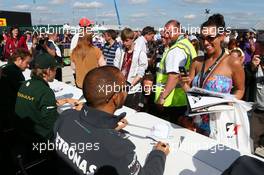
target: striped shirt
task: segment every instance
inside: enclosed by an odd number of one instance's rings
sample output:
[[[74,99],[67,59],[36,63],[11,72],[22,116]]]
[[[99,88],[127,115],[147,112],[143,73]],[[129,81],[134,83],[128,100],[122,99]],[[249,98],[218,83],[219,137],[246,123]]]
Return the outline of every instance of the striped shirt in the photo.
[[[115,41],[112,45],[111,47],[107,42],[103,47],[103,54],[106,61],[107,65],[113,65],[114,63],[115,53],[118,47],[120,47],[119,44]]]

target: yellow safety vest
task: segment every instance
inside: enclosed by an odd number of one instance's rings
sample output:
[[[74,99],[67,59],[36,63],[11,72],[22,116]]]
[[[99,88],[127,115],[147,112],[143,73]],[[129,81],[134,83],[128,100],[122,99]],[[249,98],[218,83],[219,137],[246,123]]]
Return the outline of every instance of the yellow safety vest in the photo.
[[[182,36],[180,36],[180,38],[176,41],[174,45],[173,45],[168,49],[164,52],[163,56],[158,69],[157,71],[156,86],[155,97],[155,101],[156,103],[161,93],[162,91],[163,93],[168,78],[168,74],[166,72],[166,68],[165,64],[168,53],[172,50],[176,48],[180,48],[181,49],[185,52],[187,56],[187,60],[185,66],[184,66],[186,70],[189,70],[190,66],[191,63],[193,58],[197,57],[197,54],[195,49],[188,39],[187,39]],[[183,89],[177,86],[176,86],[174,90],[166,97],[165,102],[163,106],[168,107],[178,107],[187,105],[187,102],[186,95]]]

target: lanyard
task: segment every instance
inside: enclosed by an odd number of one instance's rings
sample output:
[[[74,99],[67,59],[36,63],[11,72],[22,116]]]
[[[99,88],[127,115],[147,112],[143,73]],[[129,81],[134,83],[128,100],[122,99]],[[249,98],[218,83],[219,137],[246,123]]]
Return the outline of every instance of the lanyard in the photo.
[[[205,60],[206,60],[204,56],[203,64],[200,77],[199,87],[202,88],[203,86],[204,81],[206,80],[211,73],[216,67],[220,61],[222,56],[224,55],[225,51],[226,50],[222,49],[222,53],[221,54],[216,60],[208,69],[205,73],[204,71],[205,67]]]

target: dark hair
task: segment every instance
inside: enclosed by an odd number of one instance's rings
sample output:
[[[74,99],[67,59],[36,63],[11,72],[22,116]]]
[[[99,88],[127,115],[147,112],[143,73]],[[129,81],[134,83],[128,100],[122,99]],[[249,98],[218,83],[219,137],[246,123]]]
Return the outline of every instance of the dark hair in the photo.
[[[238,47],[238,43],[236,39],[234,38],[230,39],[230,40],[228,44],[228,49],[232,49],[233,48],[229,48],[234,45],[236,46],[234,47]]]
[[[17,61],[15,60],[19,57],[23,60],[27,57],[29,57],[27,56],[31,57],[31,55],[29,51],[23,48],[19,48],[15,50],[15,51],[10,58],[11,63],[12,62]]]
[[[144,27],[141,34],[142,34],[142,36],[149,34],[156,34],[155,29],[154,31],[154,27],[149,26],[145,26],[147,27]]]
[[[200,49],[200,44],[198,39],[195,39],[191,40],[191,42],[195,49],[197,53],[198,53],[198,52]]]
[[[13,36],[12,32],[14,29],[18,29],[18,38],[20,38],[20,36],[21,36],[19,27],[15,26],[12,26],[10,29],[9,33],[11,38],[13,38]]]
[[[107,30],[103,33],[105,34],[105,33],[109,34],[112,39],[115,40],[117,37],[117,32],[115,30],[111,29]]]
[[[128,28],[126,28],[122,30],[121,33],[121,38],[123,41],[127,39],[134,39],[134,31],[133,33],[132,29]]]
[[[113,94],[115,90],[112,88],[109,90],[108,87],[115,87],[113,86],[116,85],[120,85],[120,78],[122,75],[121,71],[117,68],[113,66],[103,66],[101,67],[95,68],[88,72],[85,77],[83,83],[83,94],[86,100],[88,105],[94,107],[107,103],[107,101]],[[105,89],[110,91],[106,93]],[[102,87],[106,87],[102,89]]]
[[[154,77],[152,73],[146,73],[143,79],[144,80],[154,81]]]
[[[217,26],[215,27],[219,28],[221,27],[225,29],[225,25],[224,16],[220,14],[215,14],[211,16],[210,16],[206,22],[205,22],[201,25],[201,29],[203,29],[204,27],[213,26]]]

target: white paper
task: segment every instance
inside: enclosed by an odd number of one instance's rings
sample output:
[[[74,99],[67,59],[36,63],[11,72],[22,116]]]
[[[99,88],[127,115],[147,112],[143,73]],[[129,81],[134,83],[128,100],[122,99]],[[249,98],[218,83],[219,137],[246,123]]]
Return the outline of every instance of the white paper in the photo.
[[[160,139],[167,139],[169,136],[169,129],[170,131],[169,125],[168,125],[164,123],[161,123],[154,125],[151,130],[150,135],[152,137],[154,137]]]

